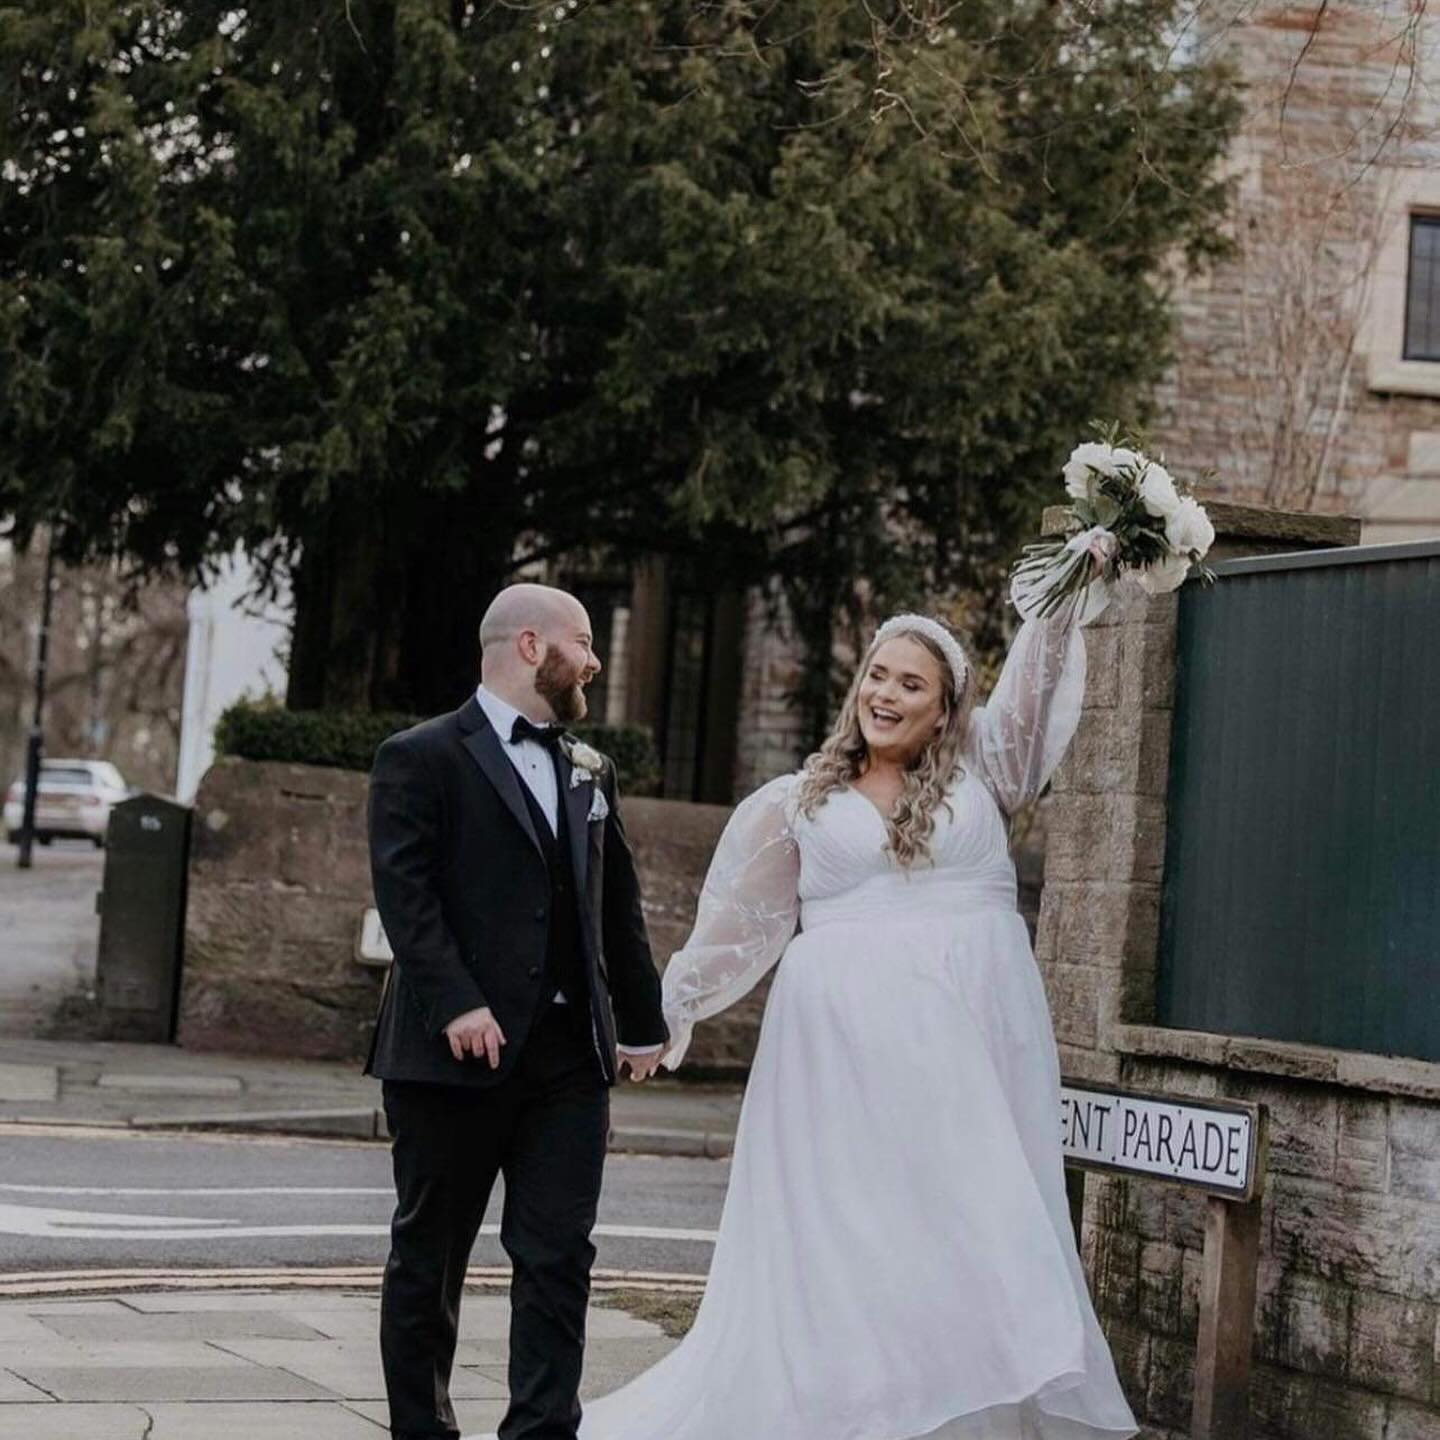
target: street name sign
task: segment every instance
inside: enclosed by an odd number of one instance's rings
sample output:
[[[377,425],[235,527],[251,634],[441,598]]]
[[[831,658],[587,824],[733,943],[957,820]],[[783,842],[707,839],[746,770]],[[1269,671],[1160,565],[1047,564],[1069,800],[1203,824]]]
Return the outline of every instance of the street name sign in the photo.
[[[1081,1083],[1061,1083],[1060,1121],[1068,1197],[1077,1244],[1082,1240],[1087,1172],[1092,1170],[1179,1185],[1205,1192],[1205,1224],[1190,1432],[1191,1440],[1249,1440],[1249,1382],[1267,1146],[1268,1116],[1264,1105],[1118,1090]]]
[[[1061,1091],[1061,1140],[1066,1161],[1083,1167],[1146,1176],[1194,1187],[1232,1199],[1249,1200],[1255,1191],[1259,1138],[1258,1107],[1241,1102],[1213,1101],[1112,1090],[1080,1084],[1064,1084]]]

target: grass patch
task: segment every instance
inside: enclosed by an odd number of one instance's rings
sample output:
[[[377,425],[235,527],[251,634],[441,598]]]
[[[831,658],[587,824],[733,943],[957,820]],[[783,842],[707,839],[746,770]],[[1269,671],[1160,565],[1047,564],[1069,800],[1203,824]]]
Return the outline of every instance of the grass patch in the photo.
[[[606,1308],[623,1310],[636,1318],[656,1325],[669,1337],[679,1339],[689,1332],[699,1307],[701,1295],[643,1290],[617,1290],[592,1296],[592,1303]]]

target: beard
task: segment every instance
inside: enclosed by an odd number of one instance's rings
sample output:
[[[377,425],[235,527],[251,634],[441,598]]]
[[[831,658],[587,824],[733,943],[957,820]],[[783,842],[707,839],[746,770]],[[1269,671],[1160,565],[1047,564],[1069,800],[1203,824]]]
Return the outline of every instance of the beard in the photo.
[[[563,725],[573,724],[585,718],[588,708],[581,679],[582,670],[565,660],[557,649],[550,647],[537,669],[534,682],[536,691],[550,706],[557,721]]]

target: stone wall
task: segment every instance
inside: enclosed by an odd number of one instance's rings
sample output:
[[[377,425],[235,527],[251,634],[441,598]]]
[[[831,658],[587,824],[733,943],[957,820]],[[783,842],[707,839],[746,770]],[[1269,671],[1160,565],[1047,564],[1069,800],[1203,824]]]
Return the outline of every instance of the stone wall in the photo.
[[[202,778],[195,804],[178,1040],[185,1048],[337,1059],[364,1057],[383,977],[355,961],[361,915],[371,903],[365,817],[367,776],[335,769],[229,759],[219,760]]]
[[[206,772],[196,799],[179,1037],[186,1048],[359,1060],[366,1052],[383,976],[355,959],[362,912],[372,904],[365,823],[367,776],[325,768],[223,759]],[[639,798],[624,802],[624,820],[639,864],[652,946],[661,965],[688,935],[705,869],[729,809]],[[765,994],[765,988],[698,1030],[685,1071],[696,1077],[748,1067]]]
[[[1440,1437],[1440,1328],[1440,1066],[1310,1047],[1162,1029],[1153,1024],[1175,648],[1175,598],[1148,599],[1136,591],[1114,606],[1088,634],[1090,666],[1085,708],[1076,742],[1055,779],[1037,950],[1067,1077],[1145,1090],[1260,1101],[1271,1110],[1270,1159],[1264,1204],[1251,1440],[1430,1440]],[[1150,1440],[1177,1440],[1188,1433],[1202,1242],[1203,1200],[1159,1183],[1090,1177],[1084,1250],[1092,1288],[1127,1391]],[[1354,542],[1354,525],[1312,517],[1284,517],[1213,506],[1221,536],[1213,557]]]
[[[652,799],[632,799],[624,802],[624,820],[641,875],[646,920],[655,961],[662,970],[672,954],[684,943],[692,927],[701,883],[724,825],[732,812],[728,807]],[[698,1025],[681,1074],[693,1079],[744,1074],[749,1068],[770,983],[769,976],[748,995],[722,1014]]]

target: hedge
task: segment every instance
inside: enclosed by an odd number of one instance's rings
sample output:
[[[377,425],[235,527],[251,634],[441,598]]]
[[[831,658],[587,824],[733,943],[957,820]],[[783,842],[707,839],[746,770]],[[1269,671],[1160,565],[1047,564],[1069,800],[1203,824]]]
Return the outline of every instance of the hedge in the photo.
[[[321,711],[288,711],[272,704],[240,702],[225,710],[216,725],[215,746],[220,755],[251,760],[305,764],[350,770],[369,771],[378,746],[391,735],[418,722],[419,717],[396,713]],[[659,792],[661,777],[659,759],[650,733],[645,727],[584,724],[574,727],[575,734],[613,759],[621,791],[633,795],[651,795]]]

